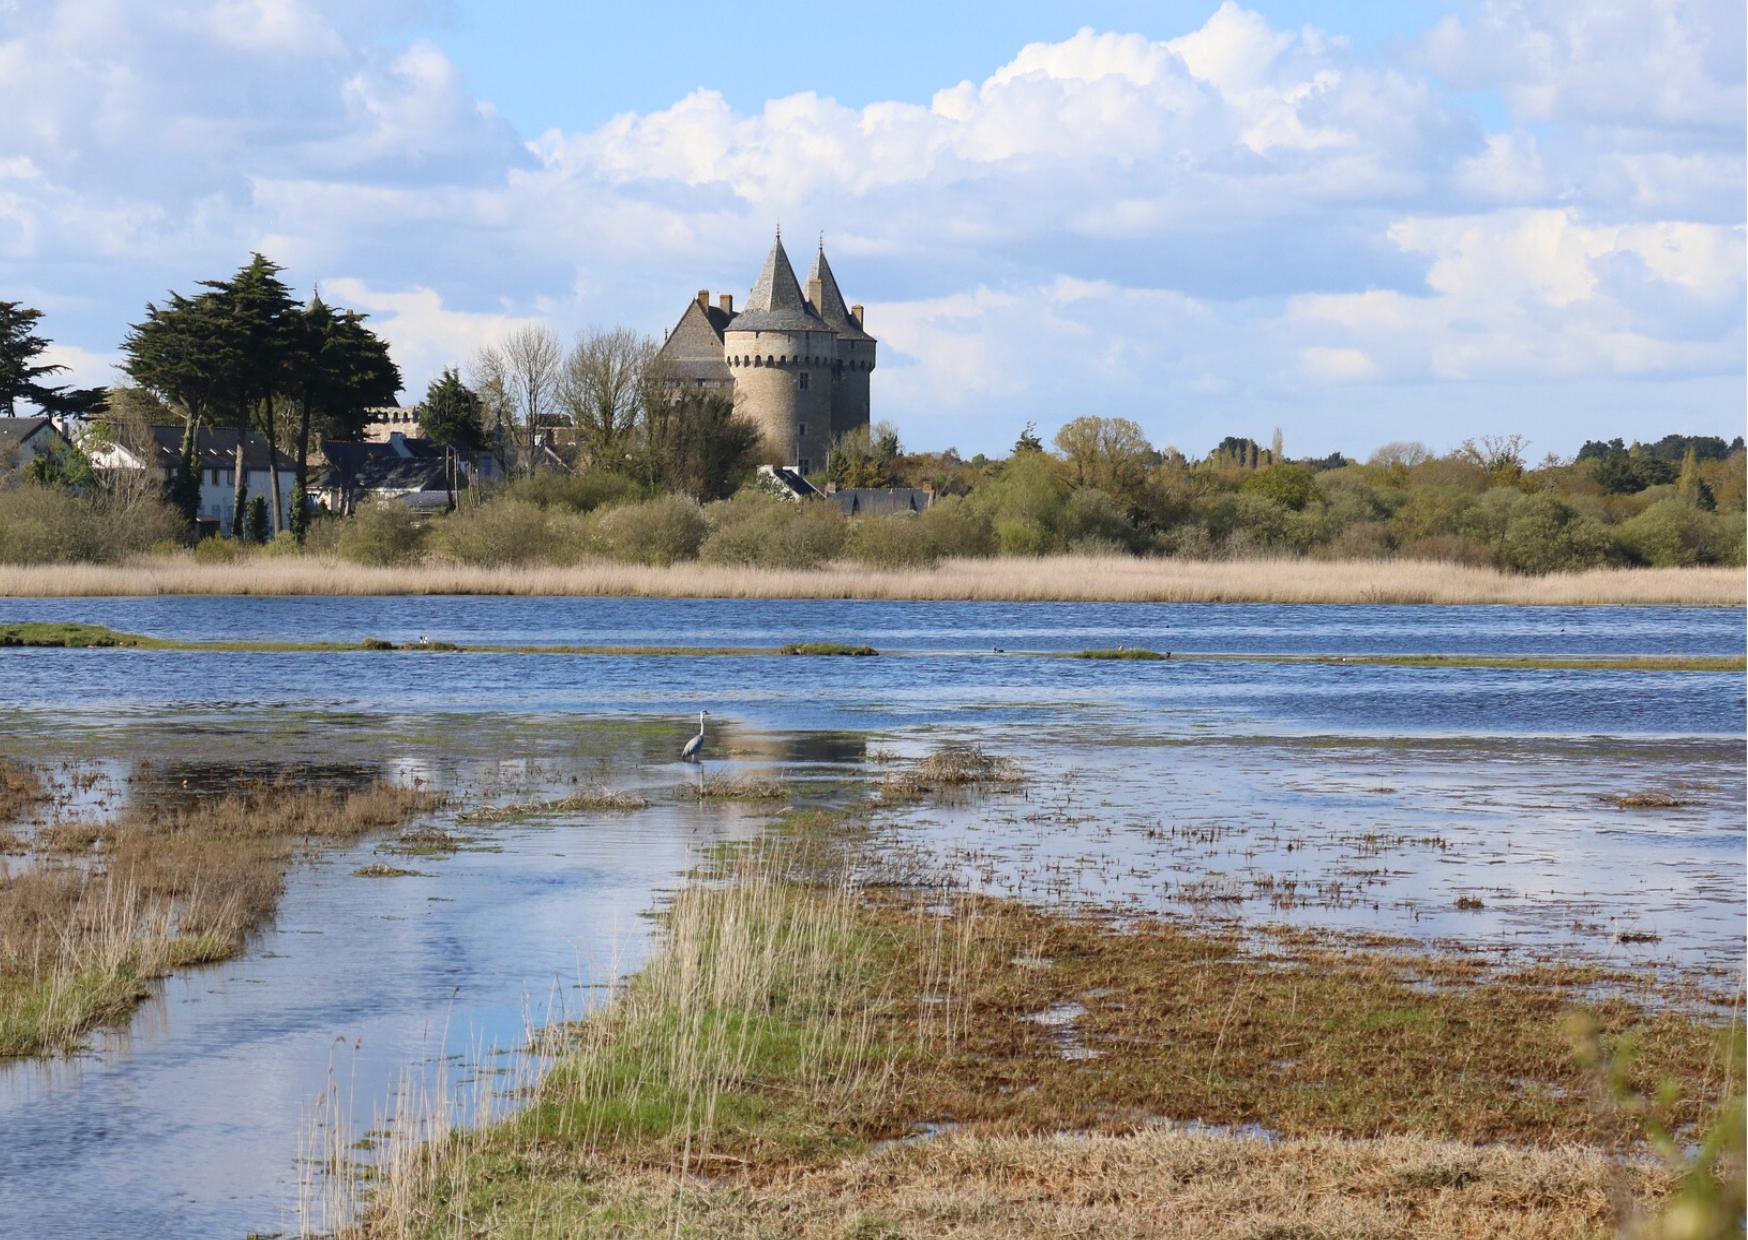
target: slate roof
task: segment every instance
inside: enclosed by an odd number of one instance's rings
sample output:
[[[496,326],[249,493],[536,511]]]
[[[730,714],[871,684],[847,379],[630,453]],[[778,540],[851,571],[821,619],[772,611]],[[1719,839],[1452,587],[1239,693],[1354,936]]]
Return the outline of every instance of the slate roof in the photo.
[[[200,469],[226,469],[234,467],[238,432],[234,426],[203,427],[198,430],[195,442],[195,466]],[[182,425],[154,425],[149,428],[158,466],[172,469],[180,458],[184,429]],[[250,431],[244,447],[244,462],[246,470],[268,470],[271,466],[269,446],[264,436],[258,432]],[[294,459],[283,453],[273,453],[282,472],[292,471],[295,467]]]
[[[819,304],[815,307],[820,317],[840,338],[849,340],[870,341],[874,340],[852,317],[824,253],[822,242],[808,280],[810,289],[816,280],[820,285]]]
[[[0,458],[5,456],[16,449],[45,426],[53,427],[51,419],[45,415],[31,417],[0,417]]]
[[[446,491],[444,450],[428,440],[404,438],[397,443],[323,441],[321,450],[330,464],[321,481],[324,488],[349,490]]]
[[[803,295],[779,235],[776,239],[750,295],[745,309],[734,317],[730,331],[804,331],[825,332],[831,330]]]
[[[723,332],[736,316],[720,308],[692,300],[657,354],[664,378],[688,382],[702,380],[725,383],[732,381],[732,374],[725,361]]]

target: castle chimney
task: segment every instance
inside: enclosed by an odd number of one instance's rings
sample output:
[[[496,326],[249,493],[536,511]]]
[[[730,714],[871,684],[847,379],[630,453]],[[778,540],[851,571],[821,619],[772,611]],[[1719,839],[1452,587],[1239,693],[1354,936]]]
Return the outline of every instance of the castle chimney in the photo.
[[[807,283],[807,296],[810,303],[814,306],[816,310],[820,308],[822,300],[822,285],[819,278],[815,277],[809,279]]]
[[[853,318],[858,326],[864,326],[863,321],[864,307],[861,305],[853,305],[850,309]]]
[[[696,301],[701,308],[708,308],[709,298],[709,293],[708,289],[702,289],[698,291]]]
[[[729,293],[724,293],[719,295],[719,306],[722,311],[729,314],[733,315],[733,295]]]

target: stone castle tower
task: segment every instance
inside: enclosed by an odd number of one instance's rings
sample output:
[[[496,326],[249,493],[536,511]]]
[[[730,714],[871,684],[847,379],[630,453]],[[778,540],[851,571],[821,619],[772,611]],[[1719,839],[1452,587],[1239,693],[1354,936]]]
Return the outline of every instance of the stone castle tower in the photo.
[[[806,472],[823,468],[834,440],[851,430],[870,425],[870,377],[876,361],[876,340],[862,328],[862,306],[847,306],[821,246],[803,292],[778,234],[744,308],[736,313],[731,295],[723,294],[713,307],[706,289],[687,308],[657,355],[665,379],[675,390],[703,390],[732,398],[738,410],[762,428],[769,447],[785,462]]]

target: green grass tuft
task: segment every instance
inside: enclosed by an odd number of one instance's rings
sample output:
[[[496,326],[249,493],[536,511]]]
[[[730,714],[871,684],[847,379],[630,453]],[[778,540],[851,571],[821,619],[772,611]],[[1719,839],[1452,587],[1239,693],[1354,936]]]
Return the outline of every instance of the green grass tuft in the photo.
[[[831,642],[803,642],[799,643],[787,643],[780,647],[778,653],[782,655],[809,656],[859,657],[868,657],[877,656],[879,652],[873,647],[866,645],[853,645]]]
[[[113,630],[104,626],[72,623],[25,622],[0,625],[0,647],[34,647],[85,648],[131,646],[140,644],[142,638],[137,635]]]
[[[1090,649],[1081,651],[1071,656],[1078,659],[1097,660],[1118,660],[1163,661],[1170,657],[1148,649],[1124,647],[1105,649]]]

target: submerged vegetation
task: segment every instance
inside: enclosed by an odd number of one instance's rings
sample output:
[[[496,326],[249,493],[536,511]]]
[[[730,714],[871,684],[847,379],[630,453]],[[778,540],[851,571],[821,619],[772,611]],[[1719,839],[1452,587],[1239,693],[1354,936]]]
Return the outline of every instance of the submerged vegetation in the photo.
[[[343,792],[271,784],[173,806],[132,809],[114,821],[61,823],[38,830],[36,865],[12,875],[0,868],[0,1057],[72,1048],[91,1026],[121,1018],[147,994],[147,982],[174,967],[224,959],[240,949],[248,932],[273,913],[285,868],[300,847],[312,842],[340,842],[398,823],[436,803],[428,793],[382,784]]]

